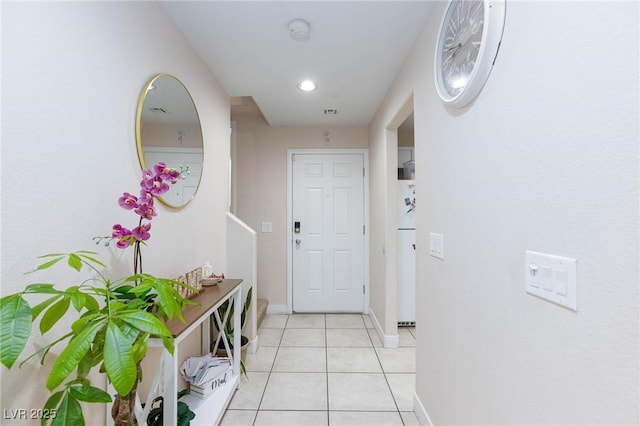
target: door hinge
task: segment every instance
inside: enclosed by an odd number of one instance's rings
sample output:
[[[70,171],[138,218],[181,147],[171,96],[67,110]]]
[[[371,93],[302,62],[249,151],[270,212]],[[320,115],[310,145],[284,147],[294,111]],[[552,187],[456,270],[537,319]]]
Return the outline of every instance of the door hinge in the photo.
[[[365,168],[363,168],[363,177],[365,177]]]
[[[365,293],[365,286],[363,283],[363,296]]]
[[[366,233],[366,225],[363,225],[363,235],[367,234]]]

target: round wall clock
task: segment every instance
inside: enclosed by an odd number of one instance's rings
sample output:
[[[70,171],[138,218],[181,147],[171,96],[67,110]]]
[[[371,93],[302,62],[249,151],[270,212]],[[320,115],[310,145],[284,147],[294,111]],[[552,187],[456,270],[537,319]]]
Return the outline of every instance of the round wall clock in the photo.
[[[486,82],[494,64],[501,42],[505,19],[505,0],[451,0],[446,10],[439,30],[435,55],[435,82],[437,91],[442,100],[446,105],[459,108],[467,105],[477,97]]]

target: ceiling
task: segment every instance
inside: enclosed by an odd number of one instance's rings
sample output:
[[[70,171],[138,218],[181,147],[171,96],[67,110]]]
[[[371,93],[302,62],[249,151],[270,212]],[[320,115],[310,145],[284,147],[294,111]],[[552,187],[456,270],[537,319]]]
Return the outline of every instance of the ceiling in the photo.
[[[326,1],[177,1],[161,2],[161,6],[184,34],[218,79],[231,97],[238,98],[235,102],[236,108],[249,108],[252,97],[266,121],[272,125],[368,125],[421,30],[432,1]],[[291,40],[288,25],[293,19],[303,19],[310,24],[310,39],[304,42]],[[313,79],[319,87],[313,92],[302,92],[296,86],[302,79]],[[328,109],[337,110],[337,115],[327,115],[323,112]]]

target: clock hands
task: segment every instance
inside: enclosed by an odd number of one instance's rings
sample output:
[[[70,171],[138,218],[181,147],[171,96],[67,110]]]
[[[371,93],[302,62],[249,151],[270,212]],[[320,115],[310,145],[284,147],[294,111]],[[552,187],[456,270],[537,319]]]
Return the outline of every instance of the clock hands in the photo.
[[[445,50],[447,52],[449,52],[453,50],[456,50],[462,47],[463,44],[461,42],[456,45]],[[455,56],[455,53],[454,54]]]

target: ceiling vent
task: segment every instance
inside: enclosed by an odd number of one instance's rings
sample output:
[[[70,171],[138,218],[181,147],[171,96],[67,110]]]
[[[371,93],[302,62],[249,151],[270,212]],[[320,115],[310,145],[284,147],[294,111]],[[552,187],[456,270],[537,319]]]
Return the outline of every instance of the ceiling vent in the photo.
[[[338,111],[337,109],[324,109],[324,115],[330,115],[332,116],[337,115]]]

